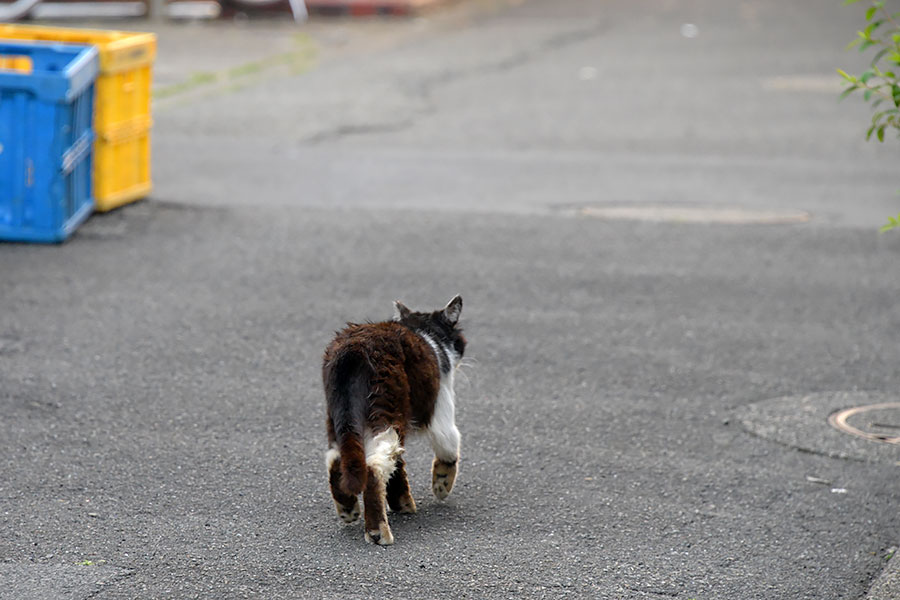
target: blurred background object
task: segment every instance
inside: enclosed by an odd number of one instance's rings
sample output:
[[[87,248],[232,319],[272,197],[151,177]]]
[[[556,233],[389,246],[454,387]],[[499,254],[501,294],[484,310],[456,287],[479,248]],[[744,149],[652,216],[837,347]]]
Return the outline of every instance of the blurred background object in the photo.
[[[291,16],[296,22],[305,22],[310,12],[328,15],[370,16],[378,15],[391,16],[411,16],[445,3],[450,0],[306,0],[205,0],[13,0],[0,2],[0,22],[11,22],[24,19],[89,19],[166,18],[178,20],[200,20],[239,15]]]

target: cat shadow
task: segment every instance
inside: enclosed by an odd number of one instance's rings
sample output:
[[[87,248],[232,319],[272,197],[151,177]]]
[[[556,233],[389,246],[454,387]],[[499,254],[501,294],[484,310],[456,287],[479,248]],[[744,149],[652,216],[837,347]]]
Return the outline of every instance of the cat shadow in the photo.
[[[405,542],[410,543],[432,539],[435,534],[446,533],[448,528],[455,528],[455,524],[464,518],[464,511],[454,501],[452,497],[440,502],[432,497],[417,499],[417,513],[408,513],[388,512],[388,521],[395,538],[400,543]],[[335,537],[343,543],[354,545],[358,545],[362,539],[364,531],[364,523],[362,517],[355,522],[350,524],[340,523]]]
[[[401,536],[410,538],[419,536],[427,538],[436,533],[446,532],[448,528],[452,528],[465,517],[466,510],[455,502],[452,497],[444,501],[439,501],[431,497],[417,500],[417,512],[413,514],[403,513],[389,513],[388,518],[395,536]]]

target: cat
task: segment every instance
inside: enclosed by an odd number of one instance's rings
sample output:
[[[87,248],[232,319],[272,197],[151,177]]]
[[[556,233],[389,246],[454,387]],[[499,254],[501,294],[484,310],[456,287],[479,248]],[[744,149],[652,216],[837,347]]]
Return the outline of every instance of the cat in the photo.
[[[403,458],[406,435],[419,432],[427,435],[435,455],[432,466],[432,492],[440,500],[444,500],[452,490],[457,475],[460,447],[460,434],[455,423],[454,373],[464,354],[466,341],[458,324],[463,300],[457,295],[443,309],[432,312],[414,312],[396,300],[393,320],[378,323],[350,324],[337,333],[323,355],[323,381],[326,400],[328,449],[326,459],[330,488],[338,516],[346,523],[354,523],[361,516],[357,495],[363,493],[365,541],[384,546],[393,544],[394,538],[388,523],[386,502],[393,512],[416,513],[416,505],[410,491]]]

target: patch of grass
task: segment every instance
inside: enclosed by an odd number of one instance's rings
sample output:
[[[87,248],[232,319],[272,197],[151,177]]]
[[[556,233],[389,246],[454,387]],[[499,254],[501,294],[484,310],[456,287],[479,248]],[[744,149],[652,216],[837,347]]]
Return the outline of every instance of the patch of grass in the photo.
[[[276,66],[288,66],[291,75],[298,75],[311,69],[315,64],[317,53],[317,48],[314,41],[305,33],[299,33],[292,36],[293,41],[296,48],[291,51],[248,62],[219,72],[198,72],[193,74],[185,81],[170,85],[154,90],[152,95],[154,99],[162,99],[188,92],[200,87],[222,82],[229,83],[228,90],[240,89],[245,86],[238,85],[238,81],[261,73]]]
[[[229,69],[227,72],[228,78],[237,78],[257,73],[264,69],[264,64],[260,61],[255,61]]]
[[[214,73],[208,72],[198,72],[193,74],[185,81],[174,84],[153,90],[152,95],[154,98],[161,99],[183,93],[204,85],[208,85],[217,81],[219,76]]]

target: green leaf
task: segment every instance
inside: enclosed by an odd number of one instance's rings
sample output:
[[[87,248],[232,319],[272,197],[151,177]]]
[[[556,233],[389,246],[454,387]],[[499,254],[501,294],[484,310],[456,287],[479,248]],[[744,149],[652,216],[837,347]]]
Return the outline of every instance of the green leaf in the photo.
[[[877,135],[879,142],[883,142],[884,140],[884,135],[885,125],[881,125],[877,131]]]
[[[864,72],[863,72],[859,79],[864,84],[876,74],[871,70],[868,70]]]
[[[849,50],[851,49],[860,43],[861,39],[860,38],[856,38],[845,47],[845,50]]]
[[[871,34],[879,27],[884,23],[884,20],[879,20],[874,22],[873,22],[865,28],[864,32],[866,37],[871,40]]]
[[[883,48],[874,56],[870,64],[870,65],[874,67],[879,60],[891,49],[887,48]]]
[[[843,70],[841,69],[837,69],[837,73],[840,75],[849,82],[856,84],[856,78],[850,75]]]
[[[866,21],[870,21],[877,11],[878,10],[876,6],[872,6],[867,10],[866,15]]]
[[[892,86],[892,95],[895,106],[900,107],[900,86],[895,82]]]
[[[900,227],[900,215],[898,215],[897,218],[892,217],[888,217],[888,223],[882,226],[879,231],[884,232]]]
[[[868,130],[866,136],[866,140],[869,141],[875,129],[876,125],[874,123]]]
[[[860,45],[859,50],[860,52],[864,52],[866,50],[870,47],[874,45],[874,42],[868,40],[864,40]]]
[[[857,89],[859,89],[855,86],[850,86],[843,91],[839,97],[839,101],[844,99]]]
[[[864,99],[867,103],[871,98],[872,94],[872,90],[865,90],[864,95]]]

